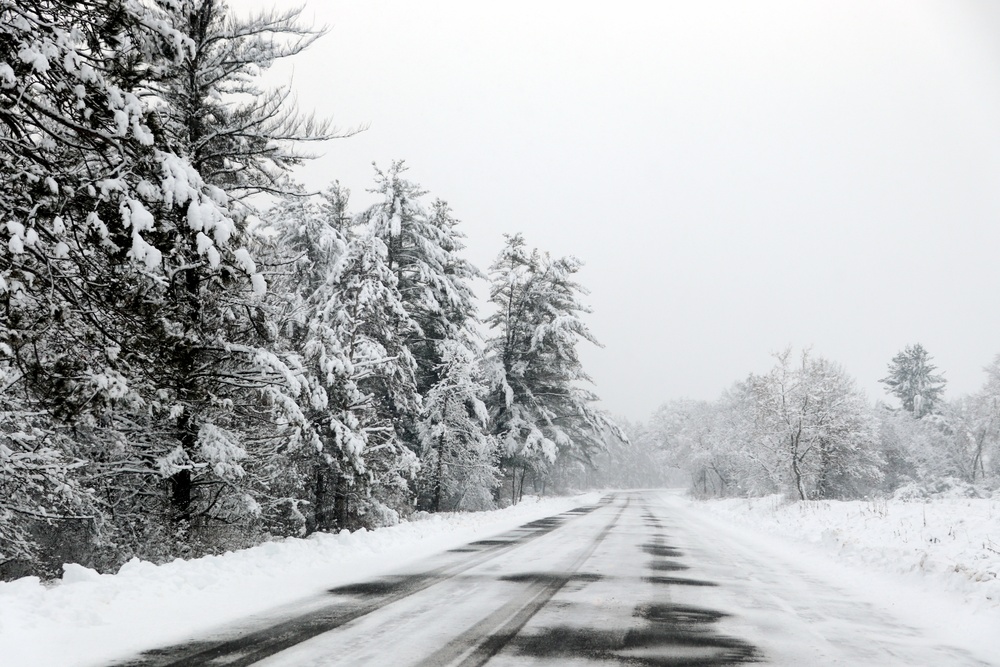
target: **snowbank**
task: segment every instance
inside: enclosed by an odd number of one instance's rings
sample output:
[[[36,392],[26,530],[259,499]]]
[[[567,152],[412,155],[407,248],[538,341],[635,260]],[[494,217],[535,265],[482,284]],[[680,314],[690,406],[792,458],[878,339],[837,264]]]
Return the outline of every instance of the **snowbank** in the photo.
[[[45,665],[51,667],[92,665],[123,657],[129,653],[175,642],[225,623],[315,594],[331,587],[376,576],[438,552],[597,500],[601,494],[594,493],[568,498],[527,499],[516,506],[492,512],[424,515],[418,520],[379,530],[336,534],[315,534],[305,539],[288,538],[241,551],[160,565],[134,560],[124,564],[116,575],[102,575],[76,564],[65,564],[62,581],[44,583],[34,576],[0,584],[0,653],[4,667]]]
[[[923,500],[825,501],[786,502],[780,495],[762,498],[698,501],[697,506],[742,527],[810,544],[846,563],[903,577],[931,592],[945,591],[961,597],[964,603],[975,609],[1000,609],[1000,498],[937,497]]]

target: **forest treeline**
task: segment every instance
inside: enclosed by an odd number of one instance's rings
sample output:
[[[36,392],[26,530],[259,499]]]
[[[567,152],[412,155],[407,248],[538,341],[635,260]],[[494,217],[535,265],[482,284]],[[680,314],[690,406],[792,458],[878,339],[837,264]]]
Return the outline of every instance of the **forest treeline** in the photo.
[[[650,483],[650,470],[658,471],[655,480],[682,484],[703,496],[755,496],[780,492],[793,499],[850,499],[899,493],[912,498],[958,488],[969,494],[986,493],[1000,485],[1000,355],[986,369],[986,382],[977,393],[948,400],[943,397],[946,382],[921,344],[909,345],[889,361],[887,375],[881,381],[889,395],[898,401],[898,406],[879,401],[872,404],[842,366],[806,350],[797,354],[789,349],[775,355],[775,365],[765,374],[750,374],[713,401],[679,400],[664,403],[646,424],[626,425],[632,444],[627,448],[611,447],[607,470],[618,470],[617,484]]]
[[[584,485],[605,443],[625,436],[593,403],[576,344],[595,341],[585,324],[578,261],[531,249],[514,233],[485,276],[463,257],[463,235],[450,207],[408,179],[402,162],[373,172],[374,205],[353,211],[347,190],[334,182],[323,194],[307,195],[291,178],[308,156],[302,146],[348,134],[296,109],[286,88],[265,89],[260,78],[274,62],[301,52],[323,33],[300,22],[300,9],[267,11],[241,19],[216,0],[0,0],[0,372],[0,575],[53,574],[68,560],[109,572],[133,556],[157,562],[244,546],[275,536],[390,524],[414,510],[484,509],[518,500],[525,489]],[[470,285],[476,278],[489,280],[491,314],[481,322]]]

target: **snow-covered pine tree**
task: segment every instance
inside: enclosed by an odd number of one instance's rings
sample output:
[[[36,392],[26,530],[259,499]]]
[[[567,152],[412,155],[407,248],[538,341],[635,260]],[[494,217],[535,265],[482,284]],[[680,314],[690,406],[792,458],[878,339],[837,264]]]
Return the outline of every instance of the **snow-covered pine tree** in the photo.
[[[475,302],[470,282],[483,275],[461,255],[464,237],[457,229],[458,222],[445,202],[437,199],[428,212],[419,201],[426,193],[416,184],[404,178],[406,167],[402,162],[394,162],[388,171],[376,170],[376,186],[371,190],[382,198],[365,212],[365,220],[388,247],[388,262],[397,279],[397,285],[403,304],[415,325],[405,333],[405,343],[415,362],[418,392],[425,398],[434,394],[436,400],[454,400],[455,378],[462,377],[461,386],[468,389],[467,398],[471,407],[481,390],[471,388],[474,383],[483,384],[477,367],[461,370],[455,364],[474,363],[479,343]],[[454,410],[436,408],[437,414],[427,413],[426,406],[420,413],[397,415],[398,436],[419,454],[435,457],[433,461],[426,461],[417,492],[422,507],[440,507],[442,485],[448,486],[449,482],[435,478],[438,473],[444,474],[443,459],[435,454],[440,449],[428,440],[432,429],[427,429],[427,423],[436,422],[438,430],[452,428],[466,433],[461,439],[475,450],[460,455],[478,458],[487,436],[485,424],[473,418],[471,422]],[[472,423],[479,423],[481,432],[477,437],[468,433]],[[459,420],[450,426],[439,420],[453,417]],[[488,481],[493,476],[485,475],[479,478]]]
[[[512,503],[520,498],[526,476],[530,474],[542,485],[552,465],[589,466],[593,455],[603,449],[605,436],[625,438],[624,434],[607,416],[590,406],[598,397],[580,385],[591,381],[581,366],[576,347],[580,340],[598,344],[580,316],[590,310],[578,300],[587,291],[573,279],[582,264],[574,258],[553,259],[537,250],[528,251],[522,235],[506,235],[506,244],[490,269],[490,300],[497,310],[486,320],[494,334],[486,344],[492,364],[493,383],[488,403],[495,433],[500,443],[502,463],[510,477]]]
[[[397,426],[399,415],[419,414],[420,399],[416,386],[416,364],[404,341],[416,329],[399,293],[397,276],[388,263],[389,252],[378,221],[368,222],[363,215],[356,219],[348,212],[348,192],[334,184],[317,203],[290,202],[278,207],[269,216],[276,221],[278,248],[292,257],[289,274],[277,283],[279,298],[287,304],[281,327],[289,348],[301,357],[309,388],[309,406],[305,412],[316,440],[303,454],[308,481],[304,486],[312,509],[309,528],[322,530],[362,524],[375,525],[394,520],[397,511],[410,506],[409,485],[416,470],[416,455],[402,443]]]
[[[337,529],[356,523],[360,499],[365,499],[369,489],[364,483],[368,469],[364,460],[369,441],[367,428],[378,420],[373,413],[373,399],[361,391],[358,382],[372,370],[355,364],[354,352],[366,346],[352,345],[356,316],[365,316],[364,309],[347,310],[350,299],[359,300],[361,290],[348,296],[347,289],[358,287],[345,277],[345,271],[352,271],[350,256],[357,260],[352,218],[348,210],[349,191],[334,183],[318,200],[288,197],[268,213],[276,233],[276,251],[288,259],[277,262],[271,300],[285,347],[301,359],[308,390],[305,411],[310,436],[304,446],[292,449],[287,453],[289,479],[284,484],[290,509],[301,518],[304,531]]]
[[[398,290],[396,276],[388,264],[388,250],[373,225],[365,224],[357,228],[335,268],[328,277],[330,295],[323,308],[322,316],[330,321],[350,363],[351,379],[363,398],[361,403],[351,406],[366,442],[363,458],[364,467],[352,482],[351,499],[353,515],[375,524],[394,521],[398,510],[410,507],[409,486],[418,466],[416,456],[400,437],[398,425],[401,415],[419,415],[420,398],[416,385],[416,364],[406,344],[406,336],[418,327],[409,316]]]
[[[262,298],[266,285],[250,252],[261,245],[247,225],[254,211],[248,197],[259,192],[280,193],[294,188],[286,176],[304,157],[295,150],[299,143],[330,138],[327,125],[299,114],[288,101],[288,90],[265,91],[259,84],[262,73],[277,60],[301,52],[321,33],[298,23],[301,9],[264,12],[248,18],[236,18],[223,3],[209,0],[156,3],[168,24],[184,38],[164,50],[169,57],[136,83],[151,102],[150,121],[156,140],[185,155],[206,183],[209,197],[153,210],[160,228],[158,245],[169,280],[151,291],[138,315],[144,334],[129,340],[131,348],[154,360],[155,375],[145,378],[153,407],[145,451],[168,450],[155,456],[156,470],[169,479],[170,514],[183,525],[201,526],[210,546],[220,522],[248,526],[282,499],[270,495],[270,479],[283,471],[274,459],[309,434],[302,401],[307,389],[297,357],[279,346],[272,312]]]
[[[244,233],[245,207],[236,207],[237,198],[278,181],[274,165],[291,166],[286,143],[309,133],[279,133],[287,113],[272,105],[229,117],[209,107],[225,95],[251,92],[252,77],[271,62],[264,29],[235,36],[260,63],[223,60],[222,70],[203,70],[195,88],[210,103],[199,108],[197,95],[187,97],[183,111],[171,107],[168,82],[199,49],[190,32],[226,24],[176,21],[183,3],[104,3],[97,6],[43,0],[0,5],[12,56],[0,68],[4,100],[2,164],[9,239],[0,262],[0,292],[11,318],[3,330],[5,374],[11,389],[22,389],[32,412],[42,405],[57,425],[72,431],[73,456],[86,461],[87,485],[95,489],[111,522],[101,530],[104,541],[128,540],[137,553],[155,558],[169,527],[149,518],[164,514],[154,480],[167,478],[173,515],[182,521],[243,520],[259,512],[258,500],[246,492],[259,468],[247,444],[273,449],[300,430],[296,370],[270,352],[271,329],[257,303],[265,285],[246,246],[255,241]],[[200,143],[177,130],[179,117],[205,133]],[[214,35],[207,40],[212,50],[234,35]],[[215,182],[207,182],[190,163],[196,159]],[[258,160],[258,173],[239,160]]]
[[[432,250],[426,256],[439,255],[438,261],[426,263],[430,266],[439,265],[440,273],[426,281],[428,296],[424,301],[431,307],[414,308],[413,316],[421,327],[425,338],[410,343],[419,367],[419,387],[424,394],[439,380],[438,371],[446,359],[455,359],[454,344],[459,344],[476,353],[480,345],[479,318],[474,294],[471,285],[474,280],[485,279],[484,274],[463,256],[465,235],[458,229],[459,222],[453,215],[450,206],[444,200],[436,199],[432,204],[429,214],[425,245]]]
[[[440,345],[444,355],[441,364],[436,370],[437,380],[424,397],[422,414],[417,424],[417,431],[421,445],[420,455],[421,463],[419,504],[431,511],[469,509],[487,509],[493,506],[493,491],[499,482],[496,440],[488,431],[489,415],[483,399],[486,393],[474,352],[460,340],[445,340]]]
[[[419,351],[415,358],[420,389],[426,390],[437,360],[434,350],[434,336],[425,332],[424,325],[441,330],[449,325],[437,297],[450,287],[444,275],[446,252],[441,246],[440,230],[430,224],[430,219],[420,200],[427,193],[418,185],[402,177],[407,168],[402,161],[394,161],[387,172],[375,166],[376,184],[370,191],[382,198],[365,211],[363,218],[372,231],[387,247],[387,265],[394,275],[402,303],[415,326],[406,332],[405,341],[410,352]],[[400,415],[401,437],[415,445],[412,435],[412,427],[418,415]]]
[[[205,180],[220,188],[241,205],[247,205],[246,196],[263,192],[279,195],[298,190],[289,177],[289,170],[312,156],[300,152],[304,143],[322,141],[338,136],[328,121],[300,113],[287,87],[263,88],[262,75],[277,61],[297,55],[314,43],[326,31],[303,23],[303,7],[264,10],[248,16],[236,15],[224,0],[154,0],[164,12],[173,28],[190,40],[188,48],[179,47],[177,56],[148,84],[159,100],[153,116],[157,130],[186,156]]]
[[[920,343],[908,345],[901,352],[894,356],[888,367],[889,374],[879,381],[886,386],[888,392],[900,399],[903,409],[919,418],[932,412],[944,391],[945,381],[944,377],[935,373],[937,367],[930,363],[932,358]]]
[[[444,252],[443,278],[432,282],[430,286],[437,309],[419,316],[425,339],[410,343],[419,366],[418,384],[425,399],[418,432],[421,455],[437,452],[435,461],[424,461],[419,492],[420,502],[437,510],[444,492],[450,492],[453,508],[467,507],[483,509],[492,506],[493,490],[499,482],[496,446],[488,420],[482,419],[477,407],[488,392],[485,367],[482,363],[482,341],[478,330],[479,318],[470,282],[486,277],[461,255],[465,237],[457,228],[458,223],[446,202],[439,199],[432,204],[430,224],[436,231],[437,243]],[[448,461],[441,458],[441,439],[435,440],[428,423],[435,423],[437,429],[451,429],[460,435],[447,451],[455,460],[448,470]],[[467,410],[441,409],[442,401],[451,405],[465,404]]]
[[[143,409],[141,394],[128,381],[125,366],[148,361],[121,357],[121,343],[135,331],[131,307],[142,303],[148,282],[165,283],[149,201],[159,201],[175,207],[206,196],[200,177],[183,159],[154,145],[143,100],[133,87],[135,76],[127,62],[149,63],[143,69],[152,72],[165,43],[184,45],[183,37],[166,26],[157,10],[143,3],[84,3],[32,0],[0,3],[0,189],[0,210],[8,235],[0,249],[0,299],[5,315],[0,324],[0,374],[4,379],[3,393],[15,402],[6,406],[9,440],[0,447],[11,454],[11,470],[30,470],[36,457],[40,466],[30,485],[13,484],[15,504],[25,501],[16,492],[54,484],[66,495],[80,487],[73,479],[86,475],[86,483],[131,471],[113,454],[134,430],[132,425],[115,424],[114,415],[121,409]],[[116,500],[99,494],[105,517],[117,511]],[[72,479],[63,479],[63,472],[72,469]],[[56,498],[47,492],[36,500]],[[53,514],[39,505],[48,520]]]
[[[59,322],[66,298],[46,298],[54,283],[49,267],[64,256],[61,222],[53,225],[65,198],[82,183],[78,172],[90,160],[99,159],[104,151],[116,152],[121,141],[108,128],[113,110],[102,71],[80,69],[88,40],[105,46],[114,33],[100,30],[100,11],[89,22],[84,15],[76,26],[71,15],[52,2],[15,3],[0,3],[0,186],[0,312],[0,482],[3,486],[0,513],[0,570],[21,559],[29,568],[37,556],[36,516],[64,516],[62,507],[52,501],[72,478],[68,469],[73,448],[50,415],[54,406],[35,381],[34,368],[50,369],[64,353],[37,332]],[[88,83],[92,103],[97,105],[96,129],[86,132]],[[95,165],[105,175],[115,165],[98,161]],[[67,339],[69,331],[62,329],[60,338]],[[72,493],[82,501],[84,494]]]

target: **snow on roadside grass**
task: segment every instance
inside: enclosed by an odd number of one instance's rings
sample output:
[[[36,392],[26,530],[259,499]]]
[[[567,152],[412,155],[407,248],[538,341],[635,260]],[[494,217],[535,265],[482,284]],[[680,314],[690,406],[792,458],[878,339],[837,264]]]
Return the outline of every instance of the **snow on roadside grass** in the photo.
[[[372,531],[335,534],[318,533],[304,539],[288,538],[235,552],[160,565],[134,560],[124,565],[116,575],[102,575],[78,565],[65,565],[63,580],[45,585],[33,576],[0,584],[0,654],[4,667],[45,665],[49,667],[94,665],[135,652],[179,641],[207,630],[323,591],[333,586],[358,581],[389,572],[430,555],[585,504],[596,503],[602,494],[592,493],[574,497],[527,499],[516,506],[492,512],[425,515],[422,519]]]
[[[847,563],[906,577],[930,590],[945,591],[961,596],[965,603],[976,609],[1000,609],[1000,498],[935,498],[924,501],[885,499],[870,501],[820,501],[786,502],[781,495],[761,498],[697,501],[698,506],[743,527],[811,544]]]

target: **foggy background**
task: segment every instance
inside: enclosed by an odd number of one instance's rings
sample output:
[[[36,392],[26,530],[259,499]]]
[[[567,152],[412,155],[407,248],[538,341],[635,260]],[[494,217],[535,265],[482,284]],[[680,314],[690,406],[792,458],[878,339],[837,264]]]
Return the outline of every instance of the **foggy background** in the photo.
[[[500,3],[310,0],[304,14],[331,31],[302,55],[273,69],[274,81],[289,80],[303,110],[331,117],[342,129],[368,124],[365,133],[330,143],[298,176],[309,188],[322,189],[335,178],[353,190],[355,211],[370,201],[363,191],[372,185],[372,164],[405,158],[411,179],[450,203],[468,238],[467,257],[485,271],[502,245],[502,233],[522,231],[531,246],[586,261],[579,280],[591,291],[589,324],[605,348],[580,348],[605,410],[639,420],[669,398],[714,398],[735,380],[772,367],[770,354],[792,344],[841,363],[872,398],[885,398],[880,384],[890,358],[907,344],[922,342],[948,380],[947,398],[976,390],[985,378],[981,370],[1000,350],[1000,311],[996,306],[1000,269],[1000,7],[987,1],[711,2],[506,2]],[[273,5],[269,1],[231,0],[237,12]]]

